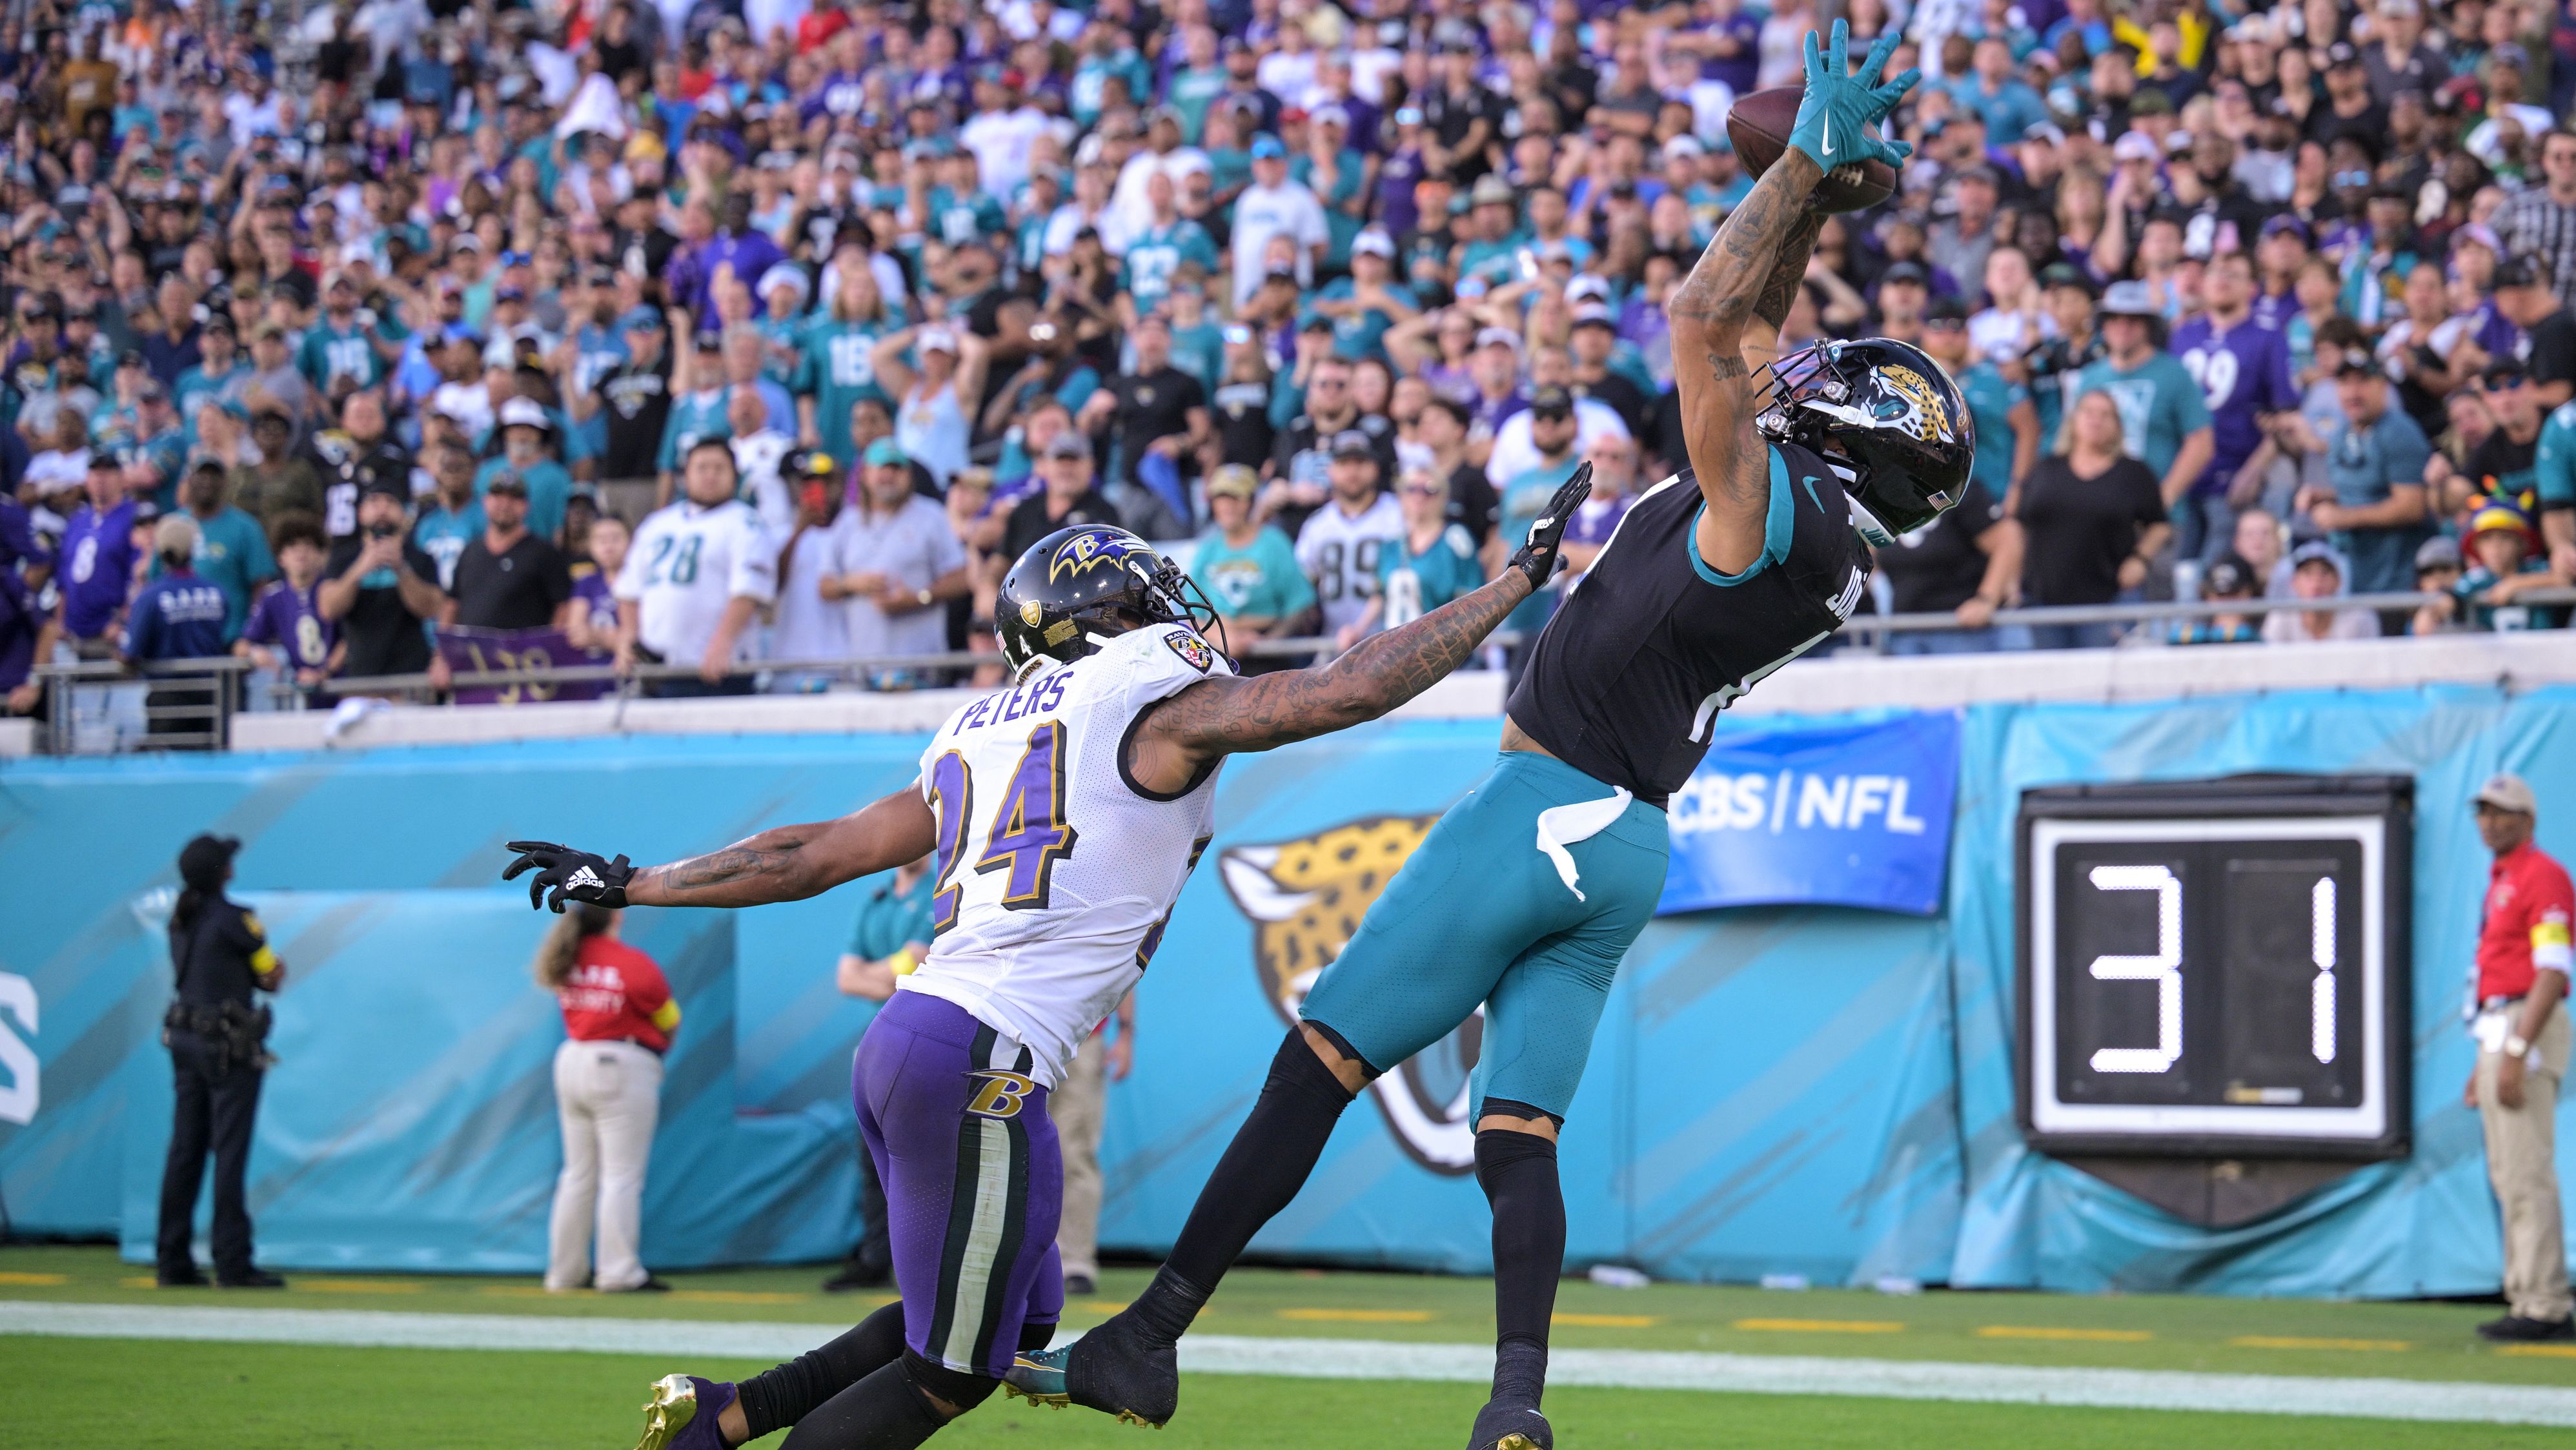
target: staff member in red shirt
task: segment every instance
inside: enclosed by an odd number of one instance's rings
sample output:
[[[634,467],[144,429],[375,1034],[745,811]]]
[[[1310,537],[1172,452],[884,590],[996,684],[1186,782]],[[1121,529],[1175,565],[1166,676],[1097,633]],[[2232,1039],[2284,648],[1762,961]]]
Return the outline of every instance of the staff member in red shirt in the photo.
[[[681,1019],[664,975],[650,957],[617,939],[623,912],[577,903],[555,922],[532,963],[538,982],[558,997],[569,1038],[555,1054],[554,1072],[565,1159],[552,1207],[546,1288],[560,1293],[590,1284],[603,1292],[668,1289],[642,1266],[639,1251],[641,1198],[656,1124],[664,1055]],[[597,1244],[597,1274],[591,1272],[594,1222]]]
[[[2474,799],[2478,832],[2494,854],[2477,951],[2473,1030],[2480,1052],[2465,1098],[2480,1111],[2493,1189],[2502,1209],[2506,1316],[2478,1328],[2490,1340],[2530,1341],[2576,1338],[2563,1240],[2561,1199],[2554,1163],[2555,1110],[2572,1043],[2569,1015],[2562,1007],[2571,967],[2570,922],[2576,911],[2576,891],[2564,866],[2535,847],[2536,799],[2529,785],[2515,774],[2491,776]]]

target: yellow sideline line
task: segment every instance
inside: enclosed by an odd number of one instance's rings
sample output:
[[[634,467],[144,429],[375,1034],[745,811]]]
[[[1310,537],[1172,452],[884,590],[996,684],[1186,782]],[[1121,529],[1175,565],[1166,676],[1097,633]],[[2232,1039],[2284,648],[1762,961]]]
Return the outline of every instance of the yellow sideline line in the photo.
[[[1128,1307],[1128,1302],[1094,1298],[1077,1302],[1071,1307],[1077,1307],[1087,1311],[1104,1315],[1113,1315],[1122,1311]],[[1202,1310],[1199,1317],[1206,1317],[1207,1311]]]
[[[68,1283],[68,1274],[50,1273],[15,1271],[0,1272],[0,1285],[25,1286],[54,1286]]]
[[[427,1286],[424,1282],[362,1278],[316,1278],[298,1277],[289,1280],[288,1286],[291,1291],[356,1294],[406,1294],[422,1292]]]
[[[2239,1336],[2226,1341],[2230,1346],[2262,1349],[2321,1350],[2364,1352],[2400,1352],[2412,1349],[2412,1342],[2403,1340],[2325,1337],[2275,1336]]]
[[[1423,1310],[1290,1308],[1277,1311],[1278,1317],[1295,1321],[1314,1322],[1392,1323],[1422,1323],[1431,1321],[1435,1317],[1432,1312]]]
[[[2035,1326],[1991,1325],[1978,1328],[1974,1333],[1980,1338],[2096,1342],[2134,1343],[2154,1339],[2150,1331],[2138,1330]]]
[[[669,1298],[675,1301],[746,1304],[791,1304],[805,1302],[817,1296],[805,1293],[780,1291],[713,1290],[676,1289],[670,1292]]]
[[[1552,1317],[1554,1324],[1584,1327],[1637,1328],[1650,1327],[1664,1322],[1660,1316],[1557,1312]]]
[[[2521,1344],[2502,1346],[2496,1352],[2506,1356],[2563,1358],[2576,1359],[2576,1345]]]
[[[1844,1333],[1872,1334],[1902,1332],[1906,1326],[1902,1322],[1888,1321],[1760,1318],[1734,1320],[1733,1327],[1739,1330],[1777,1332]]]

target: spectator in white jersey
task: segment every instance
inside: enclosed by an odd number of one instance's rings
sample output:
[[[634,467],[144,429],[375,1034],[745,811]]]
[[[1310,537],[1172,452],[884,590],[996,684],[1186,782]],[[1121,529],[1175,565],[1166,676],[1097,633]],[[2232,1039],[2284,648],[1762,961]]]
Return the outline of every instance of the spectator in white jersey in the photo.
[[[747,694],[753,681],[744,668],[754,644],[753,617],[775,594],[777,544],[760,525],[751,507],[736,498],[737,476],[726,438],[708,435],[691,445],[683,464],[684,497],[648,516],[638,531],[615,588],[621,618],[616,656],[621,671],[641,663],[695,664],[696,675],[653,679],[649,692],[664,697]]]
[[[1380,488],[1378,455],[1367,434],[1352,428],[1333,437],[1328,471],[1329,497],[1303,522],[1295,552],[1321,603],[1323,633],[1335,635],[1362,622],[1379,590],[1379,559],[1383,548],[1404,538],[1405,524],[1400,505]]]

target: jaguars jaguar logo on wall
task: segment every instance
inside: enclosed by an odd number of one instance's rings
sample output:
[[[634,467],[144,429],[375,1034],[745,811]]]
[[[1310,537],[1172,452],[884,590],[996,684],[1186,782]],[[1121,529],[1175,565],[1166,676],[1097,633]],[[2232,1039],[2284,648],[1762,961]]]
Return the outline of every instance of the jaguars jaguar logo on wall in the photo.
[[[1283,1020],[1292,1026],[1318,975],[1351,940],[1367,910],[1438,819],[1437,815],[1368,817],[1282,843],[1227,848],[1219,858],[1226,891],[1254,925],[1254,966],[1259,987]],[[1408,1156],[1437,1173],[1460,1176],[1474,1169],[1474,1130],[1470,1120],[1469,1077],[1478,1059],[1483,1021],[1482,1009],[1446,1037],[1375,1081],[1371,1089],[1387,1125]]]

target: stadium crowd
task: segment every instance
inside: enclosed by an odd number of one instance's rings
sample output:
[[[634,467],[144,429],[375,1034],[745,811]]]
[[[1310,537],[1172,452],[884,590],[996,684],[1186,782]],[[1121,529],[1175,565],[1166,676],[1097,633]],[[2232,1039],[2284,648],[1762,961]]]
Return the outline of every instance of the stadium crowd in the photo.
[[[1095,519],[1180,542],[1233,638],[1359,636],[1436,606],[1487,577],[1556,483],[1589,458],[1596,491],[1569,537],[1576,571],[1601,550],[1636,489],[1685,465],[1663,303],[1749,185],[1724,132],[1734,96],[1795,81],[1811,2],[1103,0],[574,0],[379,0],[283,8],[193,0],[37,0],[0,11],[0,241],[7,246],[0,443],[0,688],[16,713],[41,707],[35,659],[186,659],[233,651],[318,696],[334,678],[450,672],[476,640],[537,660],[651,662],[663,693],[894,687],[956,678],[906,659],[991,645],[992,592],[1007,561],[1056,526]],[[1894,637],[1913,652],[2110,644],[2111,625],[1997,629],[2001,606],[2291,594],[2319,607],[2137,630],[2179,644],[2560,626],[2566,611],[2517,598],[2576,578],[2576,322],[2576,24],[2567,0],[2288,0],[2267,9],[2188,0],[1850,0],[1856,40],[1899,26],[1926,77],[1893,124],[1917,149],[1888,204],[1828,224],[1783,342],[1878,333],[1920,344],[1960,381],[1981,440],[1970,497],[1882,559],[1888,609],[1953,612],[1959,629]],[[2419,609],[2337,608],[2334,596],[2422,590]]]

